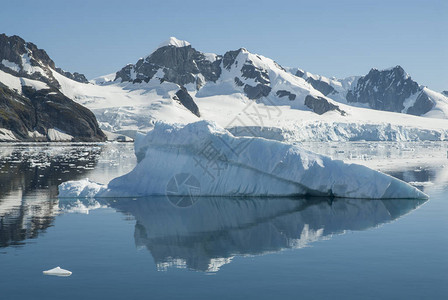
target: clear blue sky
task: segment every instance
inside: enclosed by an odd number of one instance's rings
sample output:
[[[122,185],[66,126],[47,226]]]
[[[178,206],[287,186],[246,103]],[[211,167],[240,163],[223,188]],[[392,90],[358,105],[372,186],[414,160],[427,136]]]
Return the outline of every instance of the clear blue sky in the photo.
[[[387,0],[360,0],[284,1],[280,0],[236,1],[231,0],[213,1],[196,1],[192,0],[174,1],[165,0],[153,1],[83,1],[13,0],[2,3],[0,14],[0,31],[10,35],[16,34],[46,50],[58,66],[70,71],[78,71],[90,78],[117,71],[127,63],[135,63],[138,58],[150,53],[159,44],[171,36],[187,40],[198,50],[222,54],[226,51],[244,47],[251,51],[271,58],[285,66],[297,67],[322,75],[339,77],[366,74],[371,67],[384,68],[400,64],[418,82],[436,90],[448,90],[448,0]]]

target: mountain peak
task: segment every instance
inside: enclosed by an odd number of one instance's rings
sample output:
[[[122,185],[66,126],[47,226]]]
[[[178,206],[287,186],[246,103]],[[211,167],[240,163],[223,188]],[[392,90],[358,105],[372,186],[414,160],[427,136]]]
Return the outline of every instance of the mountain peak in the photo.
[[[192,45],[188,42],[183,40],[180,40],[175,37],[170,37],[170,38],[159,45],[158,48],[164,47],[167,46],[184,47]]]
[[[388,76],[398,76],[400,79],[401,77],[405,79],[405,80],[411,77],[410,76],[407,72],[406,74],[405,70],[399,65],[397,65],[395,66],[383,69],[372,68],[369,73],[370,74],[376,73],[377,72],[381,74],[391,74]]]

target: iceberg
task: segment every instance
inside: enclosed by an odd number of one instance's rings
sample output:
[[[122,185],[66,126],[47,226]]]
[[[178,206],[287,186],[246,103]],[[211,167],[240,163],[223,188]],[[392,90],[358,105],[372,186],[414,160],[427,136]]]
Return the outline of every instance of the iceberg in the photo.
[[[411,185],[388,175],[357,164],[350,164],[305,150],[299,146],[257,137],[235,136],[215,123],[206,120],[184,125],[156,123],[153,130],[145,135],[136,136],[135,151],[138,162],[135,168],[127,174],[114,179],[107,186],[100,186],[87,180],[63,183],[59,187],[59,197],[137,197],[163,195],[170,197],[180,197],[180,201],[188,200],[192,202],[196,196],[293,196],[304,195],[372,199],[405,198],[426,199],[427,195]]]
[[[61,268],[59,266],[55,268],[49,270],[43,271],[43,274],[48,275],[59,276],[63,276],[63,277],[72,275],[72,272]]]

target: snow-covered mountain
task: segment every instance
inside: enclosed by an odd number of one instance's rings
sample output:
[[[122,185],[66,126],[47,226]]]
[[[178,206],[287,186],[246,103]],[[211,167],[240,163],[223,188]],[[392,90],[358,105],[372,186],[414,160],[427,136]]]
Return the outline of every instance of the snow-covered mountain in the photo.
[[[238,135],[254,135],[283,140],[299,141],[314,140],[442,140],[447,138],[448,120],[421,118],[405,114],[367,109],[367,104],[345,100],[346,95],[361,81],[367,81],[361,77],[353,77],[342,80],[329,79],[290,68],[284,68],[271,59],[250,52],[243,48],[220,55],[198,51],[188,42],[171,38],[150,54],[140,59],[134,64],[128,64],[116,73],[100,77],[90,81],[97,85],[87,92],[79,90],[79,84],[71,82],[63,85],[63,91],[94,111],[102,127],[107,130],[131,134],[136,131],[149,131],[155,121],[188,123],[202,119],[213,120]],[[440,101],[440,112],[444,112],[445,97]],[[107,90],[108,97],[100,96]],[[405,105],[411,108],[408,99]]]
[[[351,105],[369,108],[377,110],[388,111],[435,118],[448,118],[448,99],[446,94],[435,92],[413,81],[409,74],[408,75],[400,65],[395,67],[383,70],[371,69],[367,75],[363,76],[353,76],[340,80],[312,74],[303,70],[290,67],[289,71],[296,75],[303,78],[315,88],[325,95],[339,102]]]
[[[364,77],[353,77],[342,80],[330,79],[291,68],[284,68],[273,60],[241,48],[221,55],[197,51],[189,42],[171,38],[151,53],[132,64],[128,64],[115,73],[95,78],[87,84],[79,74],[58,71],[43,50],[37,50],[27,45],[20,55],[4,54],[2,49],[0,81],[12,90],[29,85],[38,86],[40,92],[45,91],[43,84],[50,86],[53,90],[47,94],[55,93],[83,105],[93,112],[101,128],[106,131],[133,136],[139,131],[144,132],[151,130],[157,121],[186,124],[203,119],[211,120],[228,129],[235,135],[261,136],[266,138],[289,141],[354,140],[445,140],[448,136],[448,120],[426,117],[439,117],[444,118],[448,101],[444,95],[420,87],[409,78],[399,79],[400,70],[396,68],[387,72],[397,73],[394,83],[395,89],[384,88],[389,77],[378,71]],[[422,118],[408,114],[369,109],[371,104],[373,108],[399,108],[399,102],[406,108],[398,111],[416,114],[426,107],[429,100],[436,104]],[[377,94],[386,95],[393,103],[382,106],[375,96],[366,100],[361,97],[377,90]],[[395,100],[392,90],[404,96]],[[402,85],[410,88],[401,90]]]
[[[219,95],[225,95],[240,94],[248,99],[257,100],[273,105],[287,105],[293,108],[304,110],[311,110],[319,114],[332,110],[344,114],[333,101],[325,98],[307,82],[290,74],[282,67],[273,60],[250,52],[243,48],[220,55],[199,52],[186,41],[180,41],[172,37],[149,55],[138,60],[136,64],[129,64],[116,73],[115,82],[147,83],[154,82],[170,82],[185,87],[198,98]],[[268,98],[267,102],[261,98]]]
[[[0,38],[0,141],[8,140],[13,141],[17,140],[40,141],[68,140],[83,141],[103,141],[106,137],[99,127],[95,117],[89,110],[68,98],[60,90],[60,85],[54,74],[62,77],[66,76],[79,82],[88,82],[83,74],[75,73],[70,73],[57,68],[44,50],[38,48],[33,43],[27,42],[17,36],[9,37],[1,33]]]

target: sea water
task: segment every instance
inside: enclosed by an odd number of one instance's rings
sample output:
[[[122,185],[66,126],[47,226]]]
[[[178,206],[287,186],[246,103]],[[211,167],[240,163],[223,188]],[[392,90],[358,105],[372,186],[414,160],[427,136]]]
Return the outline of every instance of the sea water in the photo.
[[[57,199],[57,184],[87,177],[102,183],[131,170],[136,163],[132,144],[4,144],[0,146],[0,299],[297,299],[443,299],[448,293],[448,172],[447,145],[442,143],[310,143],[302,146],[333,157],[364,164],[411,183],[430,195],[430,200],[366,200],[319,198],[210,198],[194,197],[185,202],[172,197],[104,199]],[[45,276],[41,272],[59,266],[74,273],[68,277]]]

